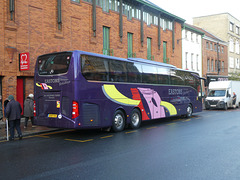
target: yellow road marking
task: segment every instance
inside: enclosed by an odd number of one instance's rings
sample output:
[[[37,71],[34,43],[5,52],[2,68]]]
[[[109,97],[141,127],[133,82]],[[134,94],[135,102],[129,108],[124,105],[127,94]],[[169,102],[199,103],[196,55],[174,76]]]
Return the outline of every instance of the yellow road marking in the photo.
[[[68,139],[64,139],[64,140],[76,142],[83,142],[81,143],[86,142],[93,141],[93,139],[82,140]]]
[[[131,131],[125,132],[125,134],[129,134],[132,133],[137,132],[136,129],[135,131]]]
[[[155,126],[153,127],[145,128],[149,130],[150,129],[158,128]]]
[[[188,119],[181,122],[187,122],[192,120],[190,119]]]
[[[99,138],[103,139],[113,137],[113,135],[108,135],[110,136],[105,136]]]
[[[169,124],[165,124],[168,125],[175,125],[177,123],[171,123]]]
[[[51,138],[49,136],[41,135],[35,135],[35,137],[40,137],[47,138]]]

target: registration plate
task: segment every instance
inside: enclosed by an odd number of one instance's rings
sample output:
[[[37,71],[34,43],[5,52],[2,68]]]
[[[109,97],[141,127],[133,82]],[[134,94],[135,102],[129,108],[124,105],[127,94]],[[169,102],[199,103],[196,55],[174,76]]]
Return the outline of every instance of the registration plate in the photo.
[[[48,114],[48,117],[51,118],[57,118],[57,114]]]

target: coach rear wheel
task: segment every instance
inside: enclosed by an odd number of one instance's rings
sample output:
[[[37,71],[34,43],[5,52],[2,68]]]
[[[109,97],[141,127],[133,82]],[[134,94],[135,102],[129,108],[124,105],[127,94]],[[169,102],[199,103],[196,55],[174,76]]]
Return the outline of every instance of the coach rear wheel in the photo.
[[[186,117],[189,118],[191,117],[193,112],[192,105],[190,103],[187,108],[187,112]]]
[[[140,111],[137,109],[135,109],[132,111],[130,123],[131,128],[136,129],[140,127],[141,123],[142,120]]]
[[[112,128],[114,132],[119,132],[123,130],[124,129],[126,120],[125,117],[124,113],[120,110],[117,110],[114,115],[113,120]]]

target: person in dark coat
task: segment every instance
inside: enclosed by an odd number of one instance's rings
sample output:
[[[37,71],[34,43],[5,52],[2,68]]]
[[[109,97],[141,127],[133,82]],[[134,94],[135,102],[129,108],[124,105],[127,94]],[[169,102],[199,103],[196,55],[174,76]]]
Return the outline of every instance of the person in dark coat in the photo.
[[[6,108],[6,117],[8,118],[10,127],[10,141],[14,140],[15,129],[15,127],[18,133],[19,140],[23,139],[22,138],[22,134],[20,126],[20,122],[22,109],[21,106],[19,102],[14,100],[14,96],[13,95],[9,95],[8,99],[9,101]]]
[[[34,124],[34,103],[33,99],[34,95],[33,94],[29,94],[29,95],[24,102],[24,112],[25,120],[25,124],[24,128],[27,128],[28,120],[31,119],[32,127],[35,127],[33,126]]]

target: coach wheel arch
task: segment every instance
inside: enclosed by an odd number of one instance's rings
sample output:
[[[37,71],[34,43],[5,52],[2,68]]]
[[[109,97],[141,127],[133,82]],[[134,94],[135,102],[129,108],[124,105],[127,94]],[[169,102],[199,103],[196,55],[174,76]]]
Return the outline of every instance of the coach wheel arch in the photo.
[[[112,124],[112,128],[114,132],[119,132],[123,130],[124,130],[126,123],[126,117],[125,112],[121,109],[119,109],[115,111],[113,118]]]
[[[132,129],[138,129],[140,126],[142,121],[142,117],[141,112],[138,108],[134,108],[131,114],[130,121],[130,125]]]

